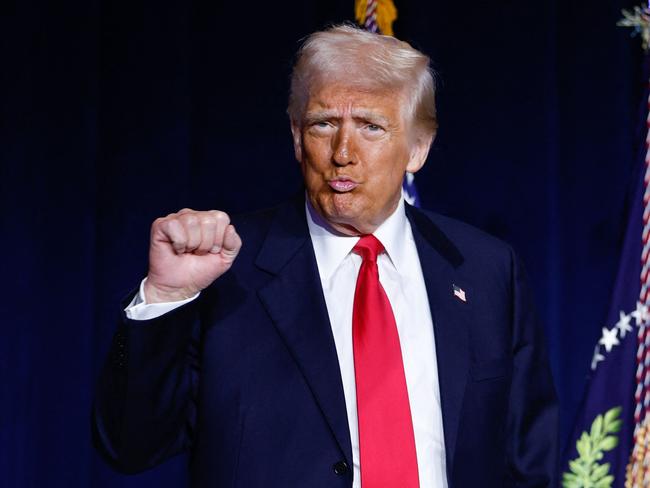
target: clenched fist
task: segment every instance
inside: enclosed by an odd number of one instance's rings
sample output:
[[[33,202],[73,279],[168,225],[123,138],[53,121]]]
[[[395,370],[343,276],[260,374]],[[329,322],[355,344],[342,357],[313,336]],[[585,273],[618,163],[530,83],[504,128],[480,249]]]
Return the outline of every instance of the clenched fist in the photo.
[[[226,213],[219,211],[197,211],[190,209],[185,209],[156,220],[152,223],[149,256],[149,270],[144,290],[147,303],[166,302],[176,301],[191,297],[208,286],[231,267],[242,245],[240,238]]]

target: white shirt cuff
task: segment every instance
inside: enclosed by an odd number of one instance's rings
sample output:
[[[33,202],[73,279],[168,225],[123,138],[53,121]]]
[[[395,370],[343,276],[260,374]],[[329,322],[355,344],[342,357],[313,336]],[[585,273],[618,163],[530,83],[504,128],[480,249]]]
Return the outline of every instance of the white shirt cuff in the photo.
[[[147,304],[144,292],[144,284],[147,278],[144,278],[141,283],[138,292],[130,303],[125,309],[126,317],[132,320],[149,320],[157,318],[179,307],[196,299],[200,294],[200,292],[189,298],[180,301],[155,303]]]

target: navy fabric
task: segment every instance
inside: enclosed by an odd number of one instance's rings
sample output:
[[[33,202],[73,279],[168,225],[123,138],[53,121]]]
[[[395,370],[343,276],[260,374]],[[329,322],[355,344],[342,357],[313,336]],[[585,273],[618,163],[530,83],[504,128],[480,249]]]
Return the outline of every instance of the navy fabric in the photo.
[[[125,472],[137,472],[154,466],[168,457],[189,448],[191,455],[192,486],[293,487],[351,487],[352,469],[337,473],[333,466],[340,462],[352,467],[351,446],[340,370],[315,259],[305,220],[304,200],[300,199],[270,214],[234,219],[246,247],[231,269],[195,301],[159,319],[142,322],[122,320],[100,381],[94,419],[95,442],[112,465]],[[558,410],[542,335],[520,267],[508,247],[464,224],[409,209],[434,322],[449,484],[455,488],[519,486],[524,487],[552,487],[557,470]],[[467,301],[459,300],[453,293],[454,283],[466,290]]]
[[[646,395],[637,389],[637,376],[641,374],[637,369],[637,354],[639,329],[644,320],[639,308],[640,302],[642,261],[643,197],[645,190],[643,175],[646,166],[639,165],[638,171],[636,198],[629,217],[623,250],[613,292],[612,302],[603,328],[611,330],[616,329],[616,344],[593,344],[596,348],[592,361],[588,387],[574,426],[574,430],[563,456],[562,469],[566,472],[571,473],[569,462],[581,456],[576,447],[584,432],[590,433],[592,425],[597,417],[616,407],[621,409],[617,416],[621,421],[620,429],[614,434],[618,440],[616,447],[603,453],[603,460],[598,460],[598,464],[610,463],[611,469],[607,472],[614,477],[613,487],[624,488],[626,481],[626,469],[630,461],[634,443],[636,395],[642,398]],[[620,328],[627,315],[629,330]],[[643,416],[642,412],[637,412],[642,420]]]
[[[0,18],[2,65],[0,72],[0,238],[1,314],[0,367],[0,486],[11,488],[184,487],[187,459],[181,456],[143,474],[128,477],[114,473],[92,450],[90,413],[94,387],[115,331],[115,309],[146,271],[148,228],[155,218],[183,207],[222,209],[234,214],[277,204],[300,190],[300,174],[294,161],[285,109],[291,60],[300,38],[328,23],[352,19],[352,0],[323,2],[203,1],[144,2],[76,0],[61,3],[26,0],[2,3]],[[581,398],[593,350],[605,322],[632,192],[637,150],[644,145],[642,52],[628,31],[614,26],[622,7],[630,8],[638,2],[627,0],[478,1],[471,4],[454,1],[395,0],[399,13],[394,32],[432,56],[438,75],[440,129],[428,161],[416,179],[422,206],[467,221],[511,243],[528,269],[536,303],[546,329],[554,378],[560,399],[562,441],[568,437]]]

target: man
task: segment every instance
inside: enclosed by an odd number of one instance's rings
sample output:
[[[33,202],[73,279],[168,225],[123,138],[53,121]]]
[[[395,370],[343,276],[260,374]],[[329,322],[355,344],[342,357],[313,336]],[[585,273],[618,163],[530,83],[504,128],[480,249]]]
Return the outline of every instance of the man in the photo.
[[[94,438],[99,449],[118,470],[133,472],[150,467],[183,450],[190,449],[193,486],[207,487],[453,487],[552,486],[555,473],[557,408],[541,335],[518,263],[509,247],[464,224],[406,206],[400,194],[404,172],[416,172],[423,166],[436,129],[433,82],[427,57],[404,42],[341,25],[309,36],[300,51],[293,73],[289,109],[295,152],[304,177],[307,198],[238,219],[236,229],[225,212],[184,210],[153,222],[148,275],[126,309],[100,382],[94,413]]]

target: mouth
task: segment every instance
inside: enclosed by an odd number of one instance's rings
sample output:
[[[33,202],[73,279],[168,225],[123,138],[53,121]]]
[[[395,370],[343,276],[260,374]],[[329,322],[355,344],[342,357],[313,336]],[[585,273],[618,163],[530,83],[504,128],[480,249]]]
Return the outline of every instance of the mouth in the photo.
[[[329,186],[335,191],[340,193],[344,193],[349,192],[355,189],[359,184],[349,178],[345,177],[339,177],[328,180]]]

